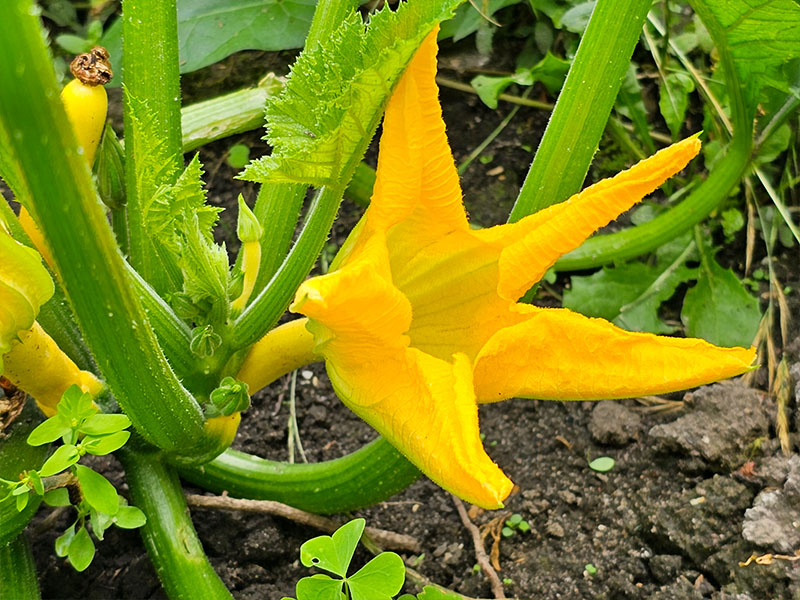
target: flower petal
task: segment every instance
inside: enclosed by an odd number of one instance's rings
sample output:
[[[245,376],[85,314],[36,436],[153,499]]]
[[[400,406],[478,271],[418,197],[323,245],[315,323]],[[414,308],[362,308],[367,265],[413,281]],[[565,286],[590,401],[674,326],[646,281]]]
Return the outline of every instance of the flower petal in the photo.
[[[379,432],[436,483],[471,502],[487,508],[499,508],[513,485],[485,453],[480,438],[477,407],[472,387],[472,362],[462,354],[456,355],[452,364],[410,347],[406,332],[411,320],[411,307],[407,300],[386,278],[377,242],[355,261],[338,271],[304,282],[291,309],[310,317],[309,326],[317,341],[317,351],[325,357],[329,376],[339,397],[355,413]]]
[[[376,182],[370,206],[365,217],[367,221],[366,233],[378,230],[385,231],[398,223],[400,231],[392,233],[392,244],[399,253],[404,247],[410,251],[424,244],[423,240],[432,240],[455,230],[468,230],[468,224],[463,205],[458,175],[445,133],[445,127],[438,98],[438,88],[435,82],[438,27],[425,40],[417,51],[389,101],[383,123]]]
[[[587,188],[566,201],[547,208],[516,223],[494,227],[479,233],[486,241],[505,240],[507,245],[500,258],[500,280],[497,293],[510,300],[516,300],[551,267],[560,256],[576,248],[595,231],[604,226],[657,188],[667,179],[682,169],[700,150],[700,141],[693,136],[662,150],[612,178],[603,180]]]
[[[524,305],[517,305],[521,312],[527,312],[530,316],[525,322],[499,331],[482,350],[475,363],[474,374],[476,396],[479,402],[492,402],[516,396],[558,400],[596,400],[665,393],[697,386],[741,374],[749,370],[755,356],[755,349],[716,347],[700,339],[659,336],[647,333],[627,332],[602,319],[589,318],[565,309],[545,309]]]

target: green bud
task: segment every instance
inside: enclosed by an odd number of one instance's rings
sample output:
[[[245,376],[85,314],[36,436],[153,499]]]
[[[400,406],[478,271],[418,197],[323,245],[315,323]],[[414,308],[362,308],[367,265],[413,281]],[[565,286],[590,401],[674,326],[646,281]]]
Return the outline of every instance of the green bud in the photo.
[[[263,234],[263,229],[255,215],[245,202],[241,194],[238,196],[238,204],[239,208],[237,230],[237,236],[243,243],[259,241]]]
[[[100,198],[109,209],[120,209],[126,204],[125,185],[124,152],[122,146],[112,128],[108,124],[105,128],[95,164],[95,171]]]
[[[210,394],[210,402],[206,404],[205,413],[207,418],[212,418],[222,416],[228,416],[236,412],[240,412],[246,410],[250,405],[250,398],[247,384],[232,377],[228,376],[221,381],[219,386]]]
[[[222,343],[222,339],[213,329],[212,325],[206,325],[202,327],[197,327],[192,330],[192,337],[190,343],[190,349],[193,354],[199,358],[207,358],[213,355],[216,350]]]

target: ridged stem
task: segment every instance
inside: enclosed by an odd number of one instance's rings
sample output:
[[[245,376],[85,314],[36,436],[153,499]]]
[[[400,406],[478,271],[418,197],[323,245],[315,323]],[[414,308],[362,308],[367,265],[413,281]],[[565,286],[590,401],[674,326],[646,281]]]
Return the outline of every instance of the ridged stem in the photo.
[[[651,0],[600,0],[596,4],[543,137],[509,218],[512,222],[568,198],[580,190],[612,109],[651,4]]]
[[[340,458],[318,463],[293,464],[266,460],[241,452],[229,449],[209,463],[203,466],[181,469],[181,476],[193,484],[218,493],[226,491],[232,496],[244,498],[274,500],[314,513],[329,514],[355,510],[376,504],[405,489],[419,477],[420,473],[407,459],[382,438],[378,438],[356,451]]]
[[[232,596],[211,566],[196,533],[185,500],[182,487],[174,469],[163,462],[154,454],[148,454],[126,449],[118,454],[125,468],[127,480],[130,488],[132,504],[141,509],[147,517],[147,522],[140,530],[146,547],[167,595],[173,600],[185,599],[192,600],[201,598],[205,600],[228,599]]]
[[[5,598],[17,600],[37,600],[41,598],[35,566],[29,540],[24,532],[5,545],[0,545],[0,598]]]

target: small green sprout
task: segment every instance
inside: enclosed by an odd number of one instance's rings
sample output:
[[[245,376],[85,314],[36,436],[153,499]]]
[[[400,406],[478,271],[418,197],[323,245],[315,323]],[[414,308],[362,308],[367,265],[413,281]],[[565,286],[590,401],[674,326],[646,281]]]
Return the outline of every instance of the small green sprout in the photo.
[[[302,578],[296,585],[297,600],[316,600],[346,598],[353,600],[371,600],[381,598],[391,598],[400,591],[405,579],[405,567],[399,555],[388,551],[379,554],[353,575],[346,576],[354,553],[365,527],[365,520],[360,518],[353,520],[339,528],[332,536],[320,536],[307,541],[301,546],[300,555],[302,564],[307,567],[316,567],[334,574],[336,579],[324,573]],[[281,600],[295,600],[285,597]]]
[[[591,563],[587,563],[584,568],[585,572],[590,576],[594,576],[597,572],[597,568]]]
[[[503,585],[509,586],[513,585],[513,581],[511,578],[505,577],[507,578],[503,578],[502,581]]]
[[[502,528],[501,533],[504,537],[512,537],[517,531],[522,532],[529,532],[531,528],[528,522],[519,514],[515,513],[505,522],[505,526]]]
[[[228,165],[234,168],[240,169],[245,167],[250,161],[250,148],[244,144],[238,143],[231,146],[228,151],[227,160]]]
[[[615,465],[615,461],[612,457],[602,456],[604,457],[599,457],[593,460],[589,463],[589,468],[597,472],[603,473],[611,471]]]

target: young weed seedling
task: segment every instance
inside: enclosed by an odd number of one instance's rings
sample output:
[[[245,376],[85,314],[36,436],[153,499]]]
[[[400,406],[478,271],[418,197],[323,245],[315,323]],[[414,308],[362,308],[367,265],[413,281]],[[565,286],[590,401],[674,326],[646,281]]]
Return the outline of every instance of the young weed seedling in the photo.
[[[397,554],[385,551],[374,558],[349,578],[347,574],[352,558],[365,526],[365,519],[356,519],[344,525],[330,536],[320,536],[307,541],[301,546],[300,553],[302,564],[307,567],[316,567],[334,574],[338,579],[325,574],[318,574],[298,580],[295,593],[298,600],[340,600],[344,598],[350,600],[389,600],[401,590],[405,577],[405,568],[402,560]],[[294,600],[289,597],[281,600]]]
[[[92,534],[100,541],[111,524],[126,529],[141,527],[146,521],[144,513],[136,507],[128,506],[126,500],[118,495],[113,485],[102,475],[79,462],[84,455],[106,455],[118,450],[128,441],[130,421],[127,416],[120,414],[100,414],[89,394],[82,392],[78,386],[74,385],[66,390],[57,406],[57,413],[38,425],[28,436],[28,444],[35,447],[62,439],[63,445],[58,447],[39,469],[27,471],[18,481],[0,479],[7,491],[4,497],[15,496],[17,510],[22,511],[28,504],[31,493],[39,494],[49,506],[75,506],[77,513],[76,521],[54,542],[57,556],[66,557],[77,571],[84,571],[94,559],[95,547],[88,530],[86,519],[91,523]]]
[[[520,514],[514,513],[510,518],[506,520],[505,525],[501,531],[502,535],[507,538],[514,536],[516,532],[530,532],[530,525]]]

